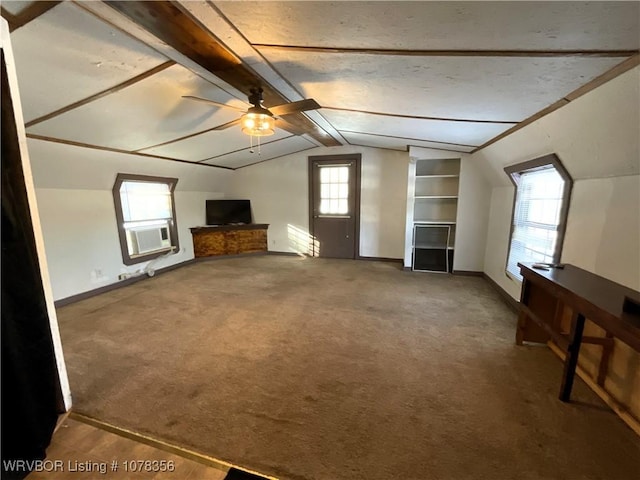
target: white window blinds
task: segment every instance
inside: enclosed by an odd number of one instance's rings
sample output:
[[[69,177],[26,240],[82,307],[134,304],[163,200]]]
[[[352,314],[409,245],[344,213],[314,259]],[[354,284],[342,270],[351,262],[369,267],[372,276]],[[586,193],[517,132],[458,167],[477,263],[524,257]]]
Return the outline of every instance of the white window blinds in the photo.
[[[136,222],[154,220],[162,220],[171,219],[172,215],[171,197],[170,186],[166,183],[159,183],[128,181],[124,181],[120,188],[121,201],[123,218],[125,222]]]
[[[507,271],[517,279],[522,280],[517,262],[535,262],[552,263],[560,260],[555,257],[562,210],[565,181],[554,167],[547,168],[520,173],[517,183],[515,209],[513,217],[512,233],[507,267]]]

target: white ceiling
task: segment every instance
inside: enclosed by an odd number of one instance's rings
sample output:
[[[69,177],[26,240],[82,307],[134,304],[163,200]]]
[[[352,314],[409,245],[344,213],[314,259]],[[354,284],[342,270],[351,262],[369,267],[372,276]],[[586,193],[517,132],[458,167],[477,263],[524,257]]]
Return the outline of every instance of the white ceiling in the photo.
[[[301,90],[303,96],[316,99],[321,105],[386,113],[459,119],[490,120],[518,122],[553,103],[563,96],[619,63],[620,58],[577,58],[573,57],[547,58],[470,57],[437,57],[341,53],[315,53],[267,48],[259,50],[280,73]]]
[[[341,143],[406,151],[409,145],[468,153],[622,62],[640,48],[640,2],[177,2],[258,75],[291,101],[313,97],[323,108],[305,115]],[[261,154],[249,152],[249,139],[236,126],[223,130],[210,130],[238,118],[242,113],[181,98],[190,94],[243,108],[246,99],[234,88],[189,61],[125,17],[105,5],[64,2],[11,32],[24,110],[28,134],[101,148],[130,151],[233,169],[317,146],[317,140],[278,129],[275,136],[262,139]],[[27,11],[31,2],[2,2],[3,9],[15,15]],[[36,120],[77,103],[83,103],[42,121]],[[131,80],[157,67],[157,71],[137,81]],[[161,68],[171,58],[179,63]],[[107,10],[108,16],[88,13]]]
[[[348,48],[369,48],[419,50],[583,50],[638,49],[640,45],[637,2],[608,2],[470,1],[465,2],[391,1],[276,2],[266,1],[223,1],[214,3],[251,43]]]
[[[183,95],[193,95],[231,104],[232,97],[217,87],[195,75],[182,66],[174,65],[128,87],[31,127],[28,132],[64,139],[129,150],[135,150],[153,146],[182,136],[187,132],[203,131],[237,119],[240,113],[234,110],[215,107],[182,98]]]
[[[57,6],[40,17],[11,33],[11,37],[17,69],[24,116],[27,122],[116,85],[158,65],[168,59],[153,50],[114,29],[70,3],[65,2]]]

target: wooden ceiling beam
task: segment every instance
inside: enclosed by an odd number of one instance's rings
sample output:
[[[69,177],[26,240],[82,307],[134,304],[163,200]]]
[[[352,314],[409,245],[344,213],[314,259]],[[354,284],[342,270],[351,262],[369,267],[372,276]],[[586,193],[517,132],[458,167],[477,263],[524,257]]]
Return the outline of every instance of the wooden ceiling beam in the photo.
[[[395,49],[349,48],[340,48],[270,44],[260,44],[256,43],[251,45],[257,49],[273,49],[311,53],[355,54],[401,56],[446,57],[569,57],[594,57],[598,58],[627,57],[637,54],[639,50],[419,50]]]
[[[14,15],[9,12],[3,7],[0,8],[2,16],[9,22],[10,32],[15,30],[25,25],[59,4],[62,1],[34,1],[19,13]]]
[[[471,152],[472,154],[493,144],[556,110],[563,107],[572,101],[576,99],[633,68],[640,65],[640,55],[637,54],[615,66],[606,72],[568,94],[564,97],[553,104],[538,112],[497,136],[491,139]]]
[[[3,18],[7,21],[9,28],[10,33],[11,32],[17,28],[18,22],[18,18],[13,14],[4,8],[4,6],[0,5],[0,13]]]
[[[31,139],[66,145],[103,151],[149,158],[164,160],[193,165],[206,165],[212,167],[232,170],[234,168],[209,164],[203,164],[198,161],[189,161],[175,158],[132,151],[109,147],[90,144],[74,141],[34,134],[27,133],[26,137]]]
[[[261,86],[264,91],[263,95],[265,107],[285,104],[289,101],[232,53],[209,31],[197,20],[177,3],[166,1],[147,2],[143,1],[106,1],[105,3],[165,43],[201,66],[214,75],[248,96],[252,87]],[[287,116],[287,122],[312,137],[325,146],[335,146],[341,144],[303,114],[299,113]]]
[[[435,143],[447,145],[472,148],[476,148],[478,145],[473,145],[457,143],[428,139],[407,137],[396,136],[392,135],[380,134],[364,132],[347,130],[339,130],[340,133],[364,135],[379,137],[396,139],[412,141],[417,141]]]
[[[236,153],[245,151],[249,151],[255,148],[258,148],[257,145],[254,147],[249,146],[223,153],[197,161],[201,163],[213,160],[217,158],[224,157]],[[296,135],[291,135],[289,136],[264,142],[261,142],[260,146],[263,146],[274,143],[294,137]]]
[[[119,84],[109,88],[52,112],[32,120],[26,123],[25,126],[27,128],[55,117],[104,97],[110,94],[115,93],[121,90],[162,71],[171,66],[175,65],[174,61],[170,60],[127,80]]]
[[[327,110],[339,111],[366,114],[369,115],[382,116],[411,119],[420,120],[446,121],[451,122],[475,123],[490,124],[502,124],[513,125],[519,123],[518,121],[487,120],[451,118],[439,117],[422,116],[399,114],[380,112],[375,112],[362,110],[325,106],[323,108]]]

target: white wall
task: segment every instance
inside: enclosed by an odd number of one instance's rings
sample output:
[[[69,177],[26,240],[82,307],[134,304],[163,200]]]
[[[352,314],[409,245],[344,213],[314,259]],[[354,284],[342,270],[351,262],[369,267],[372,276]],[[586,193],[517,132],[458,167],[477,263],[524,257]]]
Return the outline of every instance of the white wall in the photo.
[[[406,208],[407,172],[409,157],[407,153],[372,148],[343,146],[327,148],[321,147],[235,170],[232,190],[228,196],[251,199],[255,222],[268,223],[269,251],[307,253],[309,231],[308,180],[308,156],[362,153],[361,180],[360,256],[402,259],[404,251],[404,239]]]
[[[503,170],[504,166],[532,159],[550,153],[556,153],[574,180],[574,184],[562,261],[574,264],[635,289],[640,288],[639,231],[640,146],[639,130],[640,126],[640,67],[636,67],[562,108],[471,156],[471,160],[485,167],[493,187],[489,217],[484,271],[515,298],[519,298],[520,284],[509,279],[504,273],[506,261],[514,189]]]
[[[507,277],[505,273],[514,190],[503,170],[504,166],[539,157],[549,153],[556,153],[573,178],[574,182],[561,261],[575,265],[636,290],[640,290],[640,103],[640,68],[636,67],[560,109],[471,156],[471,160],[485,167],[492,186],[484,267],[485,273],[515,298],[519,298],[521,284]],[[616,340],[605,384],[606,390],[635,416],[640,419],[640,354]],[[578,363],[593,376],[597,373],[600,357],[599,346],[583,345]],[[584,334],[602,336],[603,332],[588,322]]]
[[[505,273],[509,241],[511,216],[513,201],[514,187],[494,187],[491,194],[484,265],[484,272],[514,298],[519,299],[521,283],[514,280]]]
[[[575,265],[640,291],[640,175],[599,179],[589,179],[577,181],[574,187],[562,257],[562,261]]]
[[[83,148],[30,139],[28,145],[32,161],[33,175],[50,273],[54,299],[60,299],[117,282],[119,274],[144,268],[146,263],[129,266],[123,265],[117,229],[112,189],[117,173],[130,173],[178,178],[175,195],[176,211],[180,249],[178,253],[157,260],[153,265],[156,269],[193,259],[193,246],[189,228],[205,224],[205,200],[223,197],[233,171]]]

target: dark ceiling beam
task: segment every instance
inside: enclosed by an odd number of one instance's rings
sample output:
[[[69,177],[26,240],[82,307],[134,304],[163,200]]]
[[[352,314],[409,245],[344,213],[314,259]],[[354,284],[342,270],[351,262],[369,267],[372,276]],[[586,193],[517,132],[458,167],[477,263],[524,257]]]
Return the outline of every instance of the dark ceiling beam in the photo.
[[[452,122],[480,123],[497,124],[506,124],[513,125],[519,123],[518,121],[481,120],[473,119],[448,118],[442,117],[419,116],[399,114],[380,112],[376,112],[344,108],[323,106],[322,109],[328,110],[349,112],[380,116],[385,116],[399,118],[403,118],[421,120],[447,121]]]
[[[16,16],[10,12],[5,9],[4,6],[0,5],[0,13],[3,18],[7,21],[9,28],[10,32],[14,30],[18,24],[18,20]]]
[[[264,91],[263,95],[265,107],[284,104],[290,102],[232,53],[209,31],[178,4],[167,1],[106,1],[105,3],[143,28],[174,49],[200,65],[214,75],[248,96],[252,87],[261,86]],[[287,122],[312,137],[325,146],[336,146],[340,143],[302,114],[287,115]]]
[[[254,147],[249,146],[223,153],[197,161],[200,163],[209,161],[217,158],[224,157],[236,153],[244,151],[249,151],[257,147],[257,145]],[[263,146],[274,143],[294,137],[296,135],[291,135],[289,136],[264,142],[261,142],[260,146]]]
[[[179,159],[164,156],[141,153],[120,149],[96,145],[57,138],[27,133],[26,137],[31,139],[79,147],[103,151],[116,153],[164,160],[193,165],[205,165],[211,167],[233,170],[234,168],[209,164],[203,164],[198,162]]]
[[[173,139],[149,146],[147,146],[134,150],[136,152],[142,152],[188,139],[214,131],[224,130],[233,126],[240,124],[241,119],[239,118],[220,125],[195,132]],[[277,118],[276,121],[276,126],[295,135],[302,135],[307,133],[303,131],[294,125],[288,123],[285,119]]]
[[[9,12],[3,7],[0,8],[2,16],[9,22],[10,32],[15,30],[25,25],[51,9],[61,3],[60,1],[34,1],[19,13],[14,15]]]
[[[589,92],[640,64],[640,55],[637,54],[612,68],[606,72],[568,94],[560,100],[531,116],[497,136],[491,139],[471,152],[474,153],[506,137],[558,109],[563,107],[574,100]]]
[[[638,53],[638,50],[418,50],[396,49],[350,48],[337,48],[310,46],[267,44],[260,44],[256,43],[251,45],[257,49],[274,49],[312,53],[355,54],[401,56],[446,57],[607,57],[628,57]]]
[[[72,110],[97,100],[108,95],[121,90],[164,70],[169,67],[175,65],[174,61],[170,60],[127,80],[115,86],[109,88],[71,104],[45,115],[32,120],[25,124],[26,129],[27,128],[55,117]]]
[[[238,170],[245,167],[254,166],[258,164],[277,159],[281,158],[286,156],[295,154],[310,150],[317,147],[313,144],[310,144],[313,146],[299,150],[289,153],[284,154],[271,158],[260,160],[256,162],[243,165],[234,168],[234,170]]]
[[[202,130],[190,133],[183,136],[179,137],[156,144],[148,146],[143,147],[135,150],[135,152],[142,152],[146,150],[154,149],[159,147],[164,146],[201,135],[214,131],[224,130],[233,126],[240,124],[241,119],[240,118],[227,122],[223,124],[212,127]]]
[[[441,144],[455,146],[472,148],[476,148],[478,145],[473,145],[441,141],[437,140],[417,138],[407,137],[403,137],[391,135],[371,133],[355,131],[341,129],[339,132],[341,133],[363,135],[371,136],[404,140],[413,141],[417,141]]]

